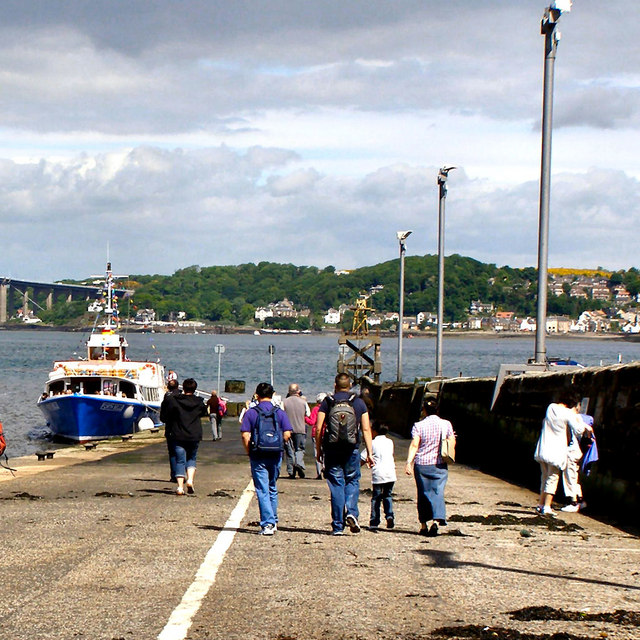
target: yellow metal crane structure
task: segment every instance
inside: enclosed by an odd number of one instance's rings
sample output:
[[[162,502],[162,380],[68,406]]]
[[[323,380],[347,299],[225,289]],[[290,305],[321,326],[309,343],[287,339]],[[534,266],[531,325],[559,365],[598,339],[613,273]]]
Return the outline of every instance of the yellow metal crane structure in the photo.
[[[354,312],[354,315],[351,332],[343,332],[339,339],[339,356],[337,367],[337,373],[347,373],[356,385],[364,376],[372,378],[375,383],[379,382],[382,366],[380,354],[381,340],[379,333],[369,338],[369,328],[367,322],[367,312],[374,310],[368,304],[369,296],[362,294],[351,308]],[[373,351],[373,358],[368,352]]]

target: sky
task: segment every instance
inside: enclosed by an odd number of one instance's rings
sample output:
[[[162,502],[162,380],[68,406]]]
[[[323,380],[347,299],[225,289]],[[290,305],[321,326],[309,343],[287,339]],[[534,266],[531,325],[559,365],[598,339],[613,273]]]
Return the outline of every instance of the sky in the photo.
[[[349,269],[397,258],[397,230],[410,230],[406,255],[437,254],[439,166],[456,166],[449,174],[445,250],[502,266],[537,266],[542,94],[544,39],[539,30],[546,0],[325,0],[313,2],[301,0],[2,0],[0,10],[0,276],[46,281],[100,273],[108,256],[119,274],[169,274],[181,268],[267,261]],[[640,266],[637,249],[640,212],[640,54],[636,0],[575,0],[571,11],[562,14],[558,27],[562,34],[555,65],[549,256],[549,267],[626,269]]]

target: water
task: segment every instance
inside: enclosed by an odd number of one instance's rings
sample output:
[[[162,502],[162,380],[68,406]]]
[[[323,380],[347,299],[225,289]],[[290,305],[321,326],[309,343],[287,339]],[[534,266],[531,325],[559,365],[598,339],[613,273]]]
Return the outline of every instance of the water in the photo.
[[[275,392],[285,395],[289,382],[297,381],[305,394],[311,401],[318,392],[331,390],[338,356],[337,335],[286,335],[128,334],[129,353],[133,359],[160,360],[167,368],[177,371],[179,378],[194,377],[203,391],[217,388],[218,355],[213,352],[215,344],[223,344],[226,350],[221,359],[221,384],[227,379],[245,380],[248,398],[258,382],[270,380],[270,364],[269,345],[274,345],[273,367]],[[0,418],[9,442],[8,454],[13,457],[41,449],[48,434],[45,422],[36,404],[53,361],[84,355],[87,334],[41,331],[0,331]],[[443,372],[445,376],[496,376],[500,362],[525,362],[534,352],[534,337],[445,337],[443,344]],[[550,356],[572,357],[585,365],[612,364],[620,360],[627,362],[640,359],[640,344],[616,340],[572,337],[548,339],[547,349]],[[403,344],[403,380],[433,375],[435,364],[435,340],[431,338],[406,338]],[[383,380],[395,380],[397,368],[397,338],[386,338],[382,340]],[[244,400],[246,396],[229,396],[233,400]]]

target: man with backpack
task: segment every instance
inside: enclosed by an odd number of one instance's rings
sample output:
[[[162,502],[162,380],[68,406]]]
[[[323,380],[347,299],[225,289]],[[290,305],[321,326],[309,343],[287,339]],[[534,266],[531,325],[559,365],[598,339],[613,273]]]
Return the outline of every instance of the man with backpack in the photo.
[[[372,441],[370,423],[367,407],[363,400],[351,391],[351,380],[347,374],[341,373],[335,377],[335,394],[330,394],[323,400],[318,413],[316,428],[316,446],[318,462],[324,459],[325,473],[331,496],[332,529],[333,535],[343,535],[345,526],[349,527],[352,534],[360,531],[358,520],[359,511],[358,506],[360,471],[360,432],[365,445],[367,467],[373,466]]]
[[[277,530],[277,512],[278,502],[277,483],[284,445],[291,437],[292,427],[286,413],[272,404],[274,389],[268,382],[259,383],[256,389],[257,404],[247,409],[243,417],[240,428],[243,444],[250,460],[251,471],[260,513],[261,535],[273,535]]]

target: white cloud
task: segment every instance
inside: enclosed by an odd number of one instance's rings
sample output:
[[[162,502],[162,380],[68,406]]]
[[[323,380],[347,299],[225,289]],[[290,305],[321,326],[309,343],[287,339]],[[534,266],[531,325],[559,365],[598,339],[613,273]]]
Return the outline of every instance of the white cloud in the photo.
[[[8,1],[0,5],[0,82],[3,112],[0,153],[0,221],[4,227],[0,274],[47,279],[95,272],[101,251],[109,241],[117,268],[133,272],[170,271],[197,262],[203,265],[262,260],[351,267],[396,257],[396,228],[413,228],[408,253],[436,252],[437,167],[454,163],[447,203],[447,250],[491,262],[521,266],[536,264],[543,40],[538,29],[544,6],[533,3],[417,0],[302,3],[291,0],[272,0],[259,6],[250,1],[196,0],[189,2],[131,0],[114,11],[112,2],[69,3],[58,0]],[[627,267],[638,263],[628,233],[639,224],[638,196],[640,129],[640,56],[631,0],[608,5],[606,19],[597,0],[583,0],[560,19],[563,35],[556,64],[550,264]]]

